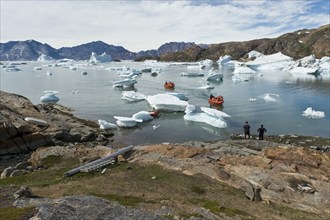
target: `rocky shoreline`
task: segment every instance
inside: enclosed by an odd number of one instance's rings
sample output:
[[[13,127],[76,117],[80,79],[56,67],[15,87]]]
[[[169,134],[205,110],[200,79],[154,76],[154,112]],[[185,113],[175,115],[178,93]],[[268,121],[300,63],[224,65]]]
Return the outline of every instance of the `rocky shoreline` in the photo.
[[[20,184],[5,184],[16,178],[32,175],[36,175],[40,172],[51,173],[53,169],[69,169],[72,165],[59,165],[77,160],[76,164],[82,164],[107,155],[114,150],[106,146],[113,141],[113,134],[99,129],[96,123],[74,117],[67,108],[59,105],[34,105],[25,97],[0,91],[0,169],[1,173],[0,188],[0,196],[7,199],[0,203],[0,208],[13,207],[36,207],[26,215],[40,219],[54,219],[59,218],[74,219],[74,214],[85,220],[94,215],[99,219],[115,219],[120,216],[126,219],[240,219],[245,218],[264,219],[266,210],[270,209],[271,219],[290,219],[291,217],[273,211],[272,206],[283,206],[296,210],[308,219],[314,216],[320,219],[330,219],[330,141],[326,138],[291,135],[267,136],[263,142],[253,138],[245,141],[240,134],[232,135],[231,140],[210,142],[208,143],[195,141],[177,144],[173,143],[139,146],[119,160],[119,167],[124,164],[123,176],[116,176],[120,179],[133,174],[129,170],[139,171],[138,167],[160,166],[165,172],[174,172],[178,175],[197,178],[202,174],[200,181],[214,181],[216,187],[222,184],[242,191],[247,201],[234,201],[232,205],[247,204],[251,208],[238,211],[234,216],[222,213],[223,209],[218,207],[216,211],[173,199],[171,204],[164,204],[163,200],[152,204],[140,202],[137,208],[125,207],[85,192],[78,192],[69,196],[59,190],[51,194],[52,188],[77,187],[74,178],[62,179],[58,183],[53,179],[46,189],[24,181]],[[141,199],[157,197],[148,189],[134,190],[130,187],[123,190]],[[96,181],[100,184],[111,180],[106,179],[96,180],[104,177],[107,168],[95,172],[85,180],[84,176],[77,177],[83,181]],[[47,121],[47,126],[34,124],[25,120],[26,117],[33,117]],[[7,193],[15,191],[22,186],[21,192],[12,197]],[[156,172],[152,178],[161,185],[161,179]],[[181,214],[183,211],[196,213],[186,218]],[[126,184],[138,182],[140,178],[136,176]],[[119,195],[124,193],[122,188],[111,192]],[[147,179],[141,180],[144,185],[153,184]],[[45,164],[50,159],[63,162]],[[88,210],[84,208],[86,204],[95,204]],[[207,193],[200,189],[200,196],[206,196]],[[251,211],[262,205],[262,211]],[[187,184],[185,179],[181,185]],[[85,215],[86,211],[93,214]],[[113,184],[112,191],[116,188]],[[225,196],[231,197],[232,193]]]

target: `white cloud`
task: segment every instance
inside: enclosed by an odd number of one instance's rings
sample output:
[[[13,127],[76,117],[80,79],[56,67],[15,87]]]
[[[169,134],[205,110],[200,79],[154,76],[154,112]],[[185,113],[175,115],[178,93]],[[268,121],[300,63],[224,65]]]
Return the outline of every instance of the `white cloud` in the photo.
[[[151,49],[155,49],[164,43],[172,41],[180,41],[202,43],[217,43],[231,41],[239,41],[278,36],[284,33],[294,31],[298,28],[314,28],[329,23],[329,14],[311,11],[314,1],[205,1],[107,1],[1,1],[1,41],[34,39],[43,43],[47,43],[56,48],[64,46],[73,46],[97,40],[101,40],[109,44],[124,46],[128,50],[135,51]]]

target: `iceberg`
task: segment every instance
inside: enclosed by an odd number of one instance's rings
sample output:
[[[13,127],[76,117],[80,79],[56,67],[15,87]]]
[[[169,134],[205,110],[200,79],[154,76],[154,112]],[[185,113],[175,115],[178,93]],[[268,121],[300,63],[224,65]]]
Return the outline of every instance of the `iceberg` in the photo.
[[[216,109],[205,107],[200,107],[202,111],[212,116],[219,117],[231,117],[231,116],[224,112],[220,111]]]
[[[248,53],[248,58],[250,59],[257,58],[263,56],[264,56],[264,54],[257,51],[253,51],[255,50],[251,51]]]
[[[247,66],[243,64],[239,63],[238,62],[235,66],[235,69],[233,73],[236,74],[255,74],[256,72]]]
[[[167,92],[169,93],[165,93],[173,96],[174,96],[180,99],[181,100],[186,101],[190,100],[189,99],[186,93],[181,93]]]
[[[99,63],[111,62],[113,61],[111,55],[107,55],[105,52],[101,55],[98,55],[94,52],[93,51],[89,60],[89,62],[94,64]]]
[[[44,54],[42,54],[38,57],[37,61],[42,62],[48,61],[52,61],[55,59],[51,57]]]
[[[219,66],[226,66],[229,62],[230,60],[231,62],[232,58],[230,55],[226,55],[224,56],[220,56],[219,60],[217,61]]]
[[[111,129],[116,129],[117,127],[115,124],[111,123],[108,122],[104,120],[98,119],[98,122],[100,126],[100,129],[104,130]]]
[[[138,82],[134,79],[128,78],[129,79],[125,79],[117,81],[116,80],[113,84],[113,87],[122,87],[126,88],[127,87],[132,87]]]
[[[136,102],[141,101],[146,99],[146,96],[143,94],[138,92],[132,91],[123,91],[122,93],[122,97],[120,97],[124,100],[131,102]]]
[[[263,95],[263,99],[267,102],[277,102],[279,97],[279,96],[280,95],[276,94],[267,93]]]
[[[157,95],[147,96],[147,99],[146,99],[150,105],[150,106],[156,110],[165,111],[184,111],[186,106],[188,105],[188,102],[186,101],[181,100],[177,97],[169,94],[155,94]]]
[[[148,121],[149,121],[153,120],[153,118],[148,111],[141,111],[132,115],[132,118],[138,120],[142,120],[143,122]]]
[[[116,118],[117,120],[116,122],[119,127],[123,127],[128,128],[135,127],[137,124],[137,122],[143,122],[143,120],[139,119],[137,119],[130,117],[114,116],[115,120]]]
[[[207,69],[212,67],[213,63],[213,61],[209,59],[206,59],[201,61],[200,60],[199,65],[200,69]]]
[[[309,118],[311,118],[316,119],[325,117],[325,116],[324,112],[320,111],[316,111],[311,108],[313,107],[309,107],[304,111],[303,112],[302,116]]]
[[[212,70],[209,70],[207,77],[206,75],[206,80],[209,81],[218,81],[222,80],[223,76],[223,74],[219,72],[216,72]]]
[[[290,72],[292,74],[316,74],[318,70],[318,68],[314,68],[302,67],[295,67],[291,69]]]
[[[203,77],[204,75],[204,73],[191,72],[185,73],[187,72],[183,72],[182,71],[181,76],[188,77]]]
[[[280,52],[277,53],[269,55],[265,55],[257,57],[255,60],[246,62],[245,64],[249,67],[254,70],[263,69],[282,69],[289,65],[294,60],[290,57],[285,55]]]
[[[222,114],[220,111],[216,110],[217,111],[221,113],[219,113],[207,110],[209,108],[203,108],[204,111],[207,111],[205,112],[195,112],[195,106],[191,105],[187,105],[185,112],[184,118],[185,120],[199,122],[208,124],[214,127],[220,128],[224,128],[227,127],[227,123],[224,120],[222,115],[228,115],[225,117],[230,117],[228,114],[224,113]]]
[[[45,95],[43,95],[40,99],[41,102],[43,103],[52,104],[56,104],[59,100],[59,98],[55,95],[58,94],[58,91],[44,91]]]

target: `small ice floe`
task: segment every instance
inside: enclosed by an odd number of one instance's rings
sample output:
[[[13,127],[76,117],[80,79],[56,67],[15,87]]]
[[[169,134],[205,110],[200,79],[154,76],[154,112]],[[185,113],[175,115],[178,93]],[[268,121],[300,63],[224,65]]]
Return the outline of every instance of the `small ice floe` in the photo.
[[[186,77],[203,77],[204,75],[204,73],[192,72],[183,72],[182,71],[181,76]]]
[[[204,107],[200,107],[203,112],[196,112],[195,110],[195,106],[191,105],[187,105],[185,111],[184,119],[190,121],[200,122],[208,124],[214,127],[220,128],[224,128],[227,127],[227,123],[225,122],[224,117],[229,117],[231,116],[227,114],[218,110]]]
[[[155,94],[157,95],[147,96],[147,99],[146,99],[152,108],[156,110],[165,111],[184,111],[186,106],[188,105],[188,102],[186,101],[181,100],[177,97],[173,95],[167,94]]]
[[[137,119],[130,117],[114,116],[115,120],[116,118],[117,120],[116,122],[119,127],[129,128],[134,127],[136,126],[138,122],[143,122],[143,120],[139,119]]]
[[[70,93],[75,94],[79,93],[79,90],[74,90]]]
[[[37,66],[39,67],[35,67],[32,69],[37,70],[42,70],[42,67]]]
[[[54,75],[52,74],[54,73],[50,72],[45,73],[49,76]]]
[[[232,76],[232,80],[234,83],[239,82],[243,82],[250,81],[248,79],[240,76],[234,75]]]
[[[196,89],[205,90],[210,90],[216,88],[208,82],[206,84],[196,88]]]
[[[223,75],[222,73],[213,71],[214,70],[209,70],[207,77],[206,75],[206,80],[209,81],[219,81],[223,79]]]
[[[136,102],[141,101],[146,99],[146,96],[143,94],[138,92],[132,91],[123,91],[122,93],[122,97],[120,97],[124,100],[131,102]]]
[[[75,66],[70,66],[69,69],[72,70],[77,70],[77,67]]]
[[[125,79],[117,81],[116,80],[113,84],[113,87],[121,87],[123,88],[134,87],[134,83],[135,84],[138,82],[134,79],[128,78],[129,79]]]
[[[153,130],[155,130],[161,126],[159,125],[153,125]]]
[[[111,123],[108,122],[104,120],[98,119],[98,122],[100,126],[100,129],[105,130],[112,129],[116,129],[117,127],[115,124]]]
[[[153,120],[153,118],[150,114],[150,112],[146,111],[141,111],[132,115],[132,118],[138,120],[142,120],[142,122],[149,121]]]
[[[309,118],[311,118],[316,119],[325,117],[325,113],[321,111],[316,111],[311,108],[313,107],[309,107],[304,111],[303,112],[302,116]]]
[[[249,98],[249,101],[252,102],[256,102],[258,100],[255,98]]]
[[[86,75],[89,74],[85,71],[84,71],[80,74],[82,75]]]
[[[45,95],[43,95],[40,99],[41,102],[43,103],[52,104],[56,104],[59,100],[59,98],[55,95],[59,93],[58,91],[44,91]]]
[[[302,66],[298,67],[295,67],[290,70],[290,73],[293,74],[316,74],[318,70],[318,68],[300,67]]]
[[[279,98],[279,96],[280,95],[276,94],[267,93],[263,95],[263,99],[267,102],[277,102]]]
[[[7,72],[16,72],[21,70],[20,67],[18,67],[14,65],[9,65],[7,66],[3,66],[4,70]]]

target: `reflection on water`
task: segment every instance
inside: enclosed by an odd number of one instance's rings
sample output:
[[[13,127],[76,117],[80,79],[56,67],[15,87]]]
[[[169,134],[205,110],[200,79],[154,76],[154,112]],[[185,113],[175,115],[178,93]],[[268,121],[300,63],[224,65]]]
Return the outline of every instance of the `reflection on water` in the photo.
[[[174,142],[180,142],[192,140],[199,140],[203,141],[212,140],[227,139],[231,133],[241,133],[244,122],[249,121],[252,133],[255,133],[260,124],[264,124],[268,131],[266,134],[297,134],[329,137],[329,105],[330,90],[329,82],[311,75],[302,78],[283,72],[274,70],[259,72],[253,75],[244,74],[243,77],[249,77],[249,82],[232,82],[232,71],[224,69],[220,70],[224,73],[223,80],[218,82],[209,82],[215,89],[203,89],[199,87],[207,85],[206,77],[182,77],[181,72],[187,72],[187,65],[167,65],[161,64],[154,68],[161,69],[156,77],[147,72],[136,78],[138,82],[133,88],[121,89],[112,87],[113,82],[121,79],[116,70],[111,69],[108,67],[119,67],[144,68],[149,66],[142,63],[126,62],[89,66],[84,63],[75,64],[78,70],[72,70],[68,68],[43,66],[41,70],[34,70],[34,67],[41,66],[42,63],[33,62],[21,66],[21,71],[15,72],[5,72],[1,67],[0,90],[17,93],[26,96],[35,104],[40,103],[40,98],[45,90],[58,90],[59,104],[75,109],[74,115],[96,121],[100,119],[115,123],[113,116],[130,116],[139,111],[151,109],[146,101],[134,103],[129,103],[121,99],[122,90],[132,90],[148,95],[166,92],[164,85],[164,81],[172,81],[176,84],[173,92],[186,93],[189,98],[189,103],[198,107],[202,106],[209,107],[208,98],[210,94],[223,96],[225,103],[219,108],[233,117],[224,119],[228,123],[228,128],[218,129],[202,123],[188,122],[183,119],[184,113],[164,113],[159,117],[150,122],[145,122],[132,129],[119,129],[114,131],[116,143],[138,144],[143,143]],[[309,106],[316,110],[325,112],[325,118],[319,119],[310,119],[300,116]],[[273,102],[265,100],[265,94],[276,94],[269,97],[277,100]],[[199,71],[205,75],[207,75],[207,71]],[[154,125],[160,126],[156,129],[152,129]],[[81,75],[85,70],[88,75]],[[52,72],[52,75],[47,75],[47,72]]]

